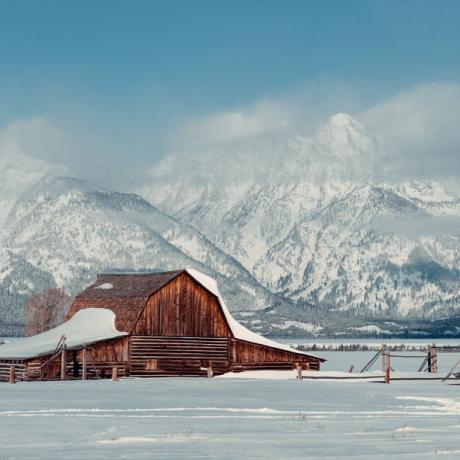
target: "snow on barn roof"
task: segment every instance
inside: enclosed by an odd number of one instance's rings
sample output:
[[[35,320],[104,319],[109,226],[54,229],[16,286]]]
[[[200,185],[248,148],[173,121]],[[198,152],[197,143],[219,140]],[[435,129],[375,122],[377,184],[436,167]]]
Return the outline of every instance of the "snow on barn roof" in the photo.
[[[110,310],[98,308],[87,308],[87,309],[79,311],[71,318],[62,324],[48,331],[13,342],[13,343],[0,346],[0,359],[6,358],[11,359],[23,359],[30,358],[42,355],[48,355],[54,352],[59,341],[64,334],[66,337],[66,345],[68,349],[77,349],[90,344],[104,340],[125,336],[127,333],[118,331],[115,327],[115,314]]]

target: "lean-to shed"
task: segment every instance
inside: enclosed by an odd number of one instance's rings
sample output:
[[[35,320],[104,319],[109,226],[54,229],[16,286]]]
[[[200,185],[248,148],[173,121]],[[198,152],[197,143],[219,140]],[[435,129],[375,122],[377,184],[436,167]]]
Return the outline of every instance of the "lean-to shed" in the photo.
[[[233,318],[220,295],[215,280],[195,270],[186,269],[176,271],[140,274],[100,274],[94,283],[77,296],[67,315],[65,323],[50,331],[0,347],[0,380],[6,380],[9,368],[13,364],[17,369],[16,376],[23,379],[51,379],[65,377],[81,378],[84,369],[87,378],[106,376],[116,367],[120,376],[206,375],[206,368],[211,368],[214,374],[251,369],[290,369],[296,363],[312,370],[318,370],[323,359],[275,342],[250,331]],[[65,367],[62,361],[62,347],[57,348],[59,340],[65,335]]]

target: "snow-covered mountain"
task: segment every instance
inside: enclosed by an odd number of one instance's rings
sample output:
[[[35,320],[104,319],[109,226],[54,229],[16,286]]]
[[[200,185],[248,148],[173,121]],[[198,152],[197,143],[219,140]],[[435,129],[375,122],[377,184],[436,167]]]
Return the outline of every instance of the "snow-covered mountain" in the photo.
[[[310,136],[301,136],[289,130],[277,132],[268,137],[203,144],[200,152],[179,151],[167,157],[151,171],[152,181],[141,188],[140,193],[157,206],[202,232],[217,246],[234,257],[266,287],[292,301],[330,311],[343,311],[379,317],[395,317],[420,315],[438,317],[460,311],[460,198],[435,181],[390,181],[391,172],[398,165],[392,164],[385,145],[368,133],[362,125],[347,114],[337,114]]]
[[[346,114],[337,114],[310,136],[300,135],[287,126],[268,134],[196,145],[168,156],[150,172],[152,179],[134,194],[117,193],[72,177],[64,167],[27,158],[12,145],[0,145],[0,327],[21,322],[21,308],[29,294],[57,285],[74,294],[91,281],[98,272],[114,270],[151,270],[193,267],[218,279],[222,292],[234,310],[241,311],[240,319],[252,327],[265,332],[289,333],[292,328],[306,323],[311,331],[334,330],[343,326],[348,317],[394,319],[421,317],[445,318],[460,312],[460,196],[435,181],[389,181],[394,166],[383,144],[367,132],[361,124]],[[318,324],[319,317],[338,318],[335,325]],[[346,326],[356,329],[355,319]]]
[[[20,155],[15,162],[13,155],[0,161],[1,220],[2,224],[0,259],[0,326],[20,322],[22,305],[29,294],[56,285],[75,295],[94,278],[97,273],[114,270],[163,270],[192,267],[209,274],[218,280],[224,295],[235,310],[248,310],[287,304],[260,285],[242,265],[219,249],[197,230],[168,216],[151,205],[138,195],[113,192],[74,178],[60,175],[63,171],[55,166],[36,162]]]

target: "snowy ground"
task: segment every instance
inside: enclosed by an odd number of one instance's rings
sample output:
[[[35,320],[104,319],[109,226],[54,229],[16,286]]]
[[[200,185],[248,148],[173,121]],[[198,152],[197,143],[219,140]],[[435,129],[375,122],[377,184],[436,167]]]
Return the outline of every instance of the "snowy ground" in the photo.
[[[438,456],[455,459],[460,458],[460,386],[432,382],[358,383],[321,381],[174,378],[170,379],[128,379],[117,382],[105,381],[22,383],[14,385],[0,384],[0,459],[66,459],[239,458],[298,459],[311,458],[428,458]]]
[[[267,459],[354,458],[460,458],[460,382],[418,381],[395,381],[389,385],[367,381],[297,381],[293,371],[275,375],[269,372],[262,378],[214,378],[127,379],[116,382],[109,381],[20,383],[15,385],[0,384],[0,459],[114,459],[261,458]],[[319,352],[327,361],[322,367],[326,372],[347,371],[353,363],[357,373],[376,352]],[[414,372],[421,363],[421,359],[402,359],[394,358],[391,365],[399,372]],[[439,365],[442,376],[460,357],[459,353],[440,353]],[[379,361],[371,372],[379,373]],[[420,352],[404,353],[419,356]]]

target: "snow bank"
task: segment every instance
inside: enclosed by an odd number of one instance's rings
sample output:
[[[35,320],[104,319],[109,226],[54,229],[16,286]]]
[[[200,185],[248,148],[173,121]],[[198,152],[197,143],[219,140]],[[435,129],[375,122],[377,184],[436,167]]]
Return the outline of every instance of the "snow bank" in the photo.
[[[381,382],[385,375],[380,371],[375,371],[363,373],[350,373],[338,371],[303,371],[302,375],[304,379],[332,380],[363,381],[376,381]],[[251,370],[253,371],[235,372],[226,373],[215,378],[232,379],[253,379],[276,380],[293,380],[297,379],[297,370]]]
[[[304,379],[343,381],[360,382],[383,382],[385,378],[385,374],[379,370],[360,373],[352,373],[340,371],[304,371],[301,372]],[[234,372],[230,372],[214,378],[233,379],[253,379],[276,380],[291,380],[297,378],[297,370],[250,370],[252,371]],[[390,381],[406,381],[423,380],[427,381],[434,380],[442,380],[445,375],[439,374],[435,374],[420,372],[402,372],[396,371],[390,373]]]
[[[287,345],[280,344],[253,332],[246,328],[233,318],[218,290],[217,282],[213,279],[194,269],[186,269],[186,272],[191,276],[199,283],[215,295],[217,296],[222,307],[225,316],[231,330],[235,338],[249,342],[266,346],[268,346],[282,350],[310,356],[317,356],[310,353],[297,350]]]
[[[0,359],[9,358],[30,358],[35,356],[51,354],[54,351],[62,335],[66,335],[66,344],[69,349],[79,348],[98,341],[115,338],[127,335],[125,332],[119,332],[115,326],[115,315],[111,310],[100,308],[89,308],[77,312],[72,318],[57,327],[43,333],[0,346]]]

